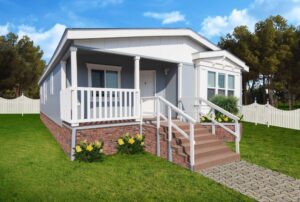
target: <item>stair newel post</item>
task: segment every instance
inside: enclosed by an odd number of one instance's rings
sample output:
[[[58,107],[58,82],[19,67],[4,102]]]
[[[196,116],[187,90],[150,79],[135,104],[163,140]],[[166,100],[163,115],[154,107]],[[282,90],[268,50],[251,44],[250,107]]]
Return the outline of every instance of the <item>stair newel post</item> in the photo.
[[[235,145],[236,153],[239,154],[240,152],[240,145],[239,147],[240,139],[240,125],[238,120],[235,120],[235,132],[237,135],[235,138]]]
[[[212,134],[215,135],[215,109],[212,109]]]
[[[139,98],[140,102],[139,100],[140,106],[139,105],[140,111],[139,110],[140,119],[140,127],[139,132],[142,136],[143,134],[142,135],[143,131],[143,111],[142,104],[142,100],[139,96]]]
[[[195,159],[194,148],[195,150],[194,146],[195,148],[194,133],[194,124],[190,122],[190,134],[189,138],[191,139],[189,139],[190,145],[190,168],[193,172],[194,169]]]
[[[156,120],[157,118],[156,123],[156,138],[157,140],[156,139],[157,143],[157,156],[160,156],[160,103],[158,98],[156,98]]]
[[[171,108],[172,107],[168,106],[168,142],[169,140],[168,149],[168,160],[172,162],[172,119]]]

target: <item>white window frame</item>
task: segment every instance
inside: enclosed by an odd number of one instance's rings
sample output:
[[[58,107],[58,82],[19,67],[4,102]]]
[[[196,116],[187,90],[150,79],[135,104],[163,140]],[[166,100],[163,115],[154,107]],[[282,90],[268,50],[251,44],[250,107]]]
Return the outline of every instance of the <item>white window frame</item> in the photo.
[[[104,88],[106,88],[106,71],[114,71],[118,73],[118,88],[122,87],[121,86],[121,73],[122,67],[120,66],[105,65],[99,64],[95,64],[87,63],[88,73],[88,86],[91,87],[92,87],[92,70],[100,70],[104,71]]]
[[[208,70],[207,73],[207,97],[206,97],[208,100],[208,89],[213,89],[215,93],[215,97],[216,95],[220,95],[218,93],[219,90],[225,90],[225,96],[228,96],[228,91],[233,91],[233,96],[235,96],[236,87],[235,82],[236,84],[236,75],[224,72],[225,71],[218,71]],[[215,73],[215,87],[209,87],[208,84],[208,76],[209,72]],[[225,75],[225,88],[219,88],[219,74],[221,74]],[[234,84],[234,88],[232,89],[228,87],[229,81],[228,83],[229,77],[229,76],[233,76]]]
[[[235,96],[236,86],[236,76],[232,74],[228,74],[227,77],[226,95],[228,96],[228,91],[233,91],[233,96]],[[229,76],[233,76],[233,88],[229,88],[228,83],[229,85]]]
[[[53,95],[54,93],[54,77],[53,72],[51,72],[50,81],[50,94]]]

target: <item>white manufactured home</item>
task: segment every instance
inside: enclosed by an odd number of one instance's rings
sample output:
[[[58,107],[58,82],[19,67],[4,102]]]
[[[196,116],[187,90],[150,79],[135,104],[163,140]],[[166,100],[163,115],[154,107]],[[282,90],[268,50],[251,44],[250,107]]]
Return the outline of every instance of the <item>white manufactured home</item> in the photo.
[[[195,151],[197,147],[196,134],[200,131],[199,116],[216,110],[221,111],[226,115],[236,121],[235,130],[213,121],[209,132],[215,133],[215,124],[235,136],[238,150],[239,134],[239,125],[237,117],[219,108],[207,100],[217,94],[237,97],[241,103],[242,85],[242,71],[249,71],[244,62],[228,52],[221,49],[197,33],[189,29],[66,29],[53,56],[39,81],[41,101],[41,117],[47,126],[66,152],[72,156],[72,149],[85,131],[95,130],[91,136],[106,139],[106,130],[113,131],[112,128],[116,128],[116,136],[121,136],[119,127],[125,127],[120,131],[129,130],[136,130],[127,127],[138,127],[139,132],[147,135],[143,128],[150,124],[154,125],[157,129],[154,135],[157,141],[155,147],[156,154],[160,155],[161,151],[159,139],[160,127],[166,126],[168,131],[168,158],[172,161],[172,139],[178,137],[172,133],[181,134],[190,144],[187,154],[190,158],[187,164],[193,169],[197,167]],[[184,129],[185,124],[189,125],[188,129]],[[88,133],[83,136],[88,139]],[[201,168],[206,166],[197,166]]]

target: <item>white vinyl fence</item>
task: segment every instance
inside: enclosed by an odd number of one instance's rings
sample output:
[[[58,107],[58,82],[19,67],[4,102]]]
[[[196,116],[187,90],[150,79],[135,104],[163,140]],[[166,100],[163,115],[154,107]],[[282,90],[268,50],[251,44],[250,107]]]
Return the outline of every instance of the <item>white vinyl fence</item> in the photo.
[[[9,99],[1,98],[0,96],[0,114],[36,114],[40,113],[40,103],[39,99],[32,99],[27,97],[23,95],[20,96],[20,97],[13,99]]]
[[[269,104],[263,105],[255,103],[248,105],[244,105],[241,109],[241,114],[243,114],[243,120],[249,122],[257,123],[275,126],[287,128],[300,130],[300,109],[288,111],[286,110],[281,110],[274,107]]]

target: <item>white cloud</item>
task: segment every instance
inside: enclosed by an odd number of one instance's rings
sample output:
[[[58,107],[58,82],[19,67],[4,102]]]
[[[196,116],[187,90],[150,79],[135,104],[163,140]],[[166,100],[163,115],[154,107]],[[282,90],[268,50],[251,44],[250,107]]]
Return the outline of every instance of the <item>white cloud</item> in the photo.
[[[18,26],[18,30],[17,34],[21,37],[25,35],[29,36],[34,42],[37,46],[38,44],[44,52],[44,59],[49,60],[53,53],[66,27],[65,25],[59,24],[55,24],[54,26],[47,30],[38,30],[34,27],[26,25],[22,25]]]
[[[5,35],[9,33],[9,24],[8,23],[4,25],[0,25],[0,35]]]
[[[253,30],[256,19],[250,15],[249,15],[247,10],[246,9],[240,10],[234,9],[229,16],[220,16],[208,17],[204,19],[201,25],[201,29],[200,33],[209,38],[217,36],[226,35],[227,33],[231,33],[236,26],[246,25],[251,30]]]
[[[182,21],[186,21],[185,18],[185,16],[178,11],[171,11],[173,12],[160,13],[152,12],[148,12],[144,13],[144,16],[147,17],[153,18],[159,20],[160,20],[163,25],[166,24],[170,24]]]

